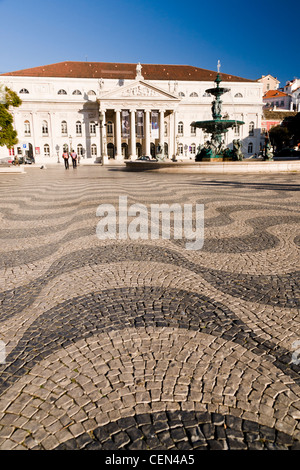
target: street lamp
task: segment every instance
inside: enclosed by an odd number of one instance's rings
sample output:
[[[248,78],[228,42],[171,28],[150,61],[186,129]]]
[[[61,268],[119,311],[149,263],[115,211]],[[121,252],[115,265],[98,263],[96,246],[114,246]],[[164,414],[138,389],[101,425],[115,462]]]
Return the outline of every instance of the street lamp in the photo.
[[[59,154],[59,149],[60,149],[59,145],[56,145],[55,150],[56,148],[57,156],[57,163],[60,163]]]
[[[72,151],[72,137],[73,136],[69,135],[70,149],[70,154]]]
[[[103,122],[104,116],[102,111],[99,112],[100,131],[100,153],[101,163],[102,167],[104,165],[103,150]]]

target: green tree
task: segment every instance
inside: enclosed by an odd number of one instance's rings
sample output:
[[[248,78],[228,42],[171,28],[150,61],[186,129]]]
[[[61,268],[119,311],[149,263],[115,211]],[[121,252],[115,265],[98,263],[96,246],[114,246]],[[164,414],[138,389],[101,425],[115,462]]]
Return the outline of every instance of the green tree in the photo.
[[[290,138],[290,134],[287,128],[280,125],[270,128],[269,135],[272,145],[277,149],[275,150],[279,151],[283,148],[289,146]]]
[[[300,113],[298,113],[294,116],[292,116],[285,118],[282,124],[287,129],[292,140],[294,145],[297,145],[300,141]]]
[[[13,118],[9,110],[10,107],[16,107],[21,106],[22,102],[18,95],[13,91],[7,87],[0,89],[0,94],[1,98],[0,105],[0,146],[7,146],[9,149],[18,143],[17,133],[13,127]]]

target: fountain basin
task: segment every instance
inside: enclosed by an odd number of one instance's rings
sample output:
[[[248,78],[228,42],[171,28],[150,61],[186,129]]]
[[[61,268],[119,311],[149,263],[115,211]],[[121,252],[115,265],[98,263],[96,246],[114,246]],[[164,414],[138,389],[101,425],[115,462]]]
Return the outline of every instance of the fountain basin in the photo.
[[[214,119],[216,120],[199,121],[193,122],[191,125],[195,127],[200,128],[207,130],[208,133],[213,133],[221,131],[222,132],[227,132],[229,128],[231,128],[235,126],[236,125],[243,125],[244,121],[234,120]]]

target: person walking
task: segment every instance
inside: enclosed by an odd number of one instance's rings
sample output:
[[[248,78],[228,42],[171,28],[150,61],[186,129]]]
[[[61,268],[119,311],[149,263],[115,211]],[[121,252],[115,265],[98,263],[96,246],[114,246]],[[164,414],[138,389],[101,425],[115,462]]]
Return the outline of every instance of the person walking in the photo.
[[[69,153],[66,151],[64,151],[62,155],[63,160],[64,158],[65,169],[69,169]]]
[[[73,150],[71,153],[72,162],[73,166],[73,168],[76,168],[77,166],[77,155],[75,151]]]

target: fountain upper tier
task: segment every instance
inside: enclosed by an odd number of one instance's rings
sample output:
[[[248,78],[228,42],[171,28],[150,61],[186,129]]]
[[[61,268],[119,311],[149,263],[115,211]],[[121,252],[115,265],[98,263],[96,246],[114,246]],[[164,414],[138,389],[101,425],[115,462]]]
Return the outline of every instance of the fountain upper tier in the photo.
[[[206,92],[211,94],[215,96],[215,99],[212,103],[212,110],[213,120],[199,121],[193,122],[191,125],[195,127],[205,129],[207,133],[210,133],[217,136],[217,140],[221,140],[221,134],[228,132],[228,129],[233,127],[237,125],[242,125],[245,123],[242,121],[232,120],[226,119],[222,119],[221,108],[222,110],[222,101],[220,100],[220,96],[230,91],[230,88],[220,87],[221,78],[219,72],[215,78],[216,87],[207,89]]]
[[[229,92],[230,90],[229,88],[219,87],[213,87],[215,88],[211,88],[204,91],[207,91],[205,92],[211,94],[217,97],[218,96],[220,96],[225,93]]]
[[[222,133],[228,132],[228,129],[233,127],[237,125],[243,125],[244,123],[243,121],[235,120],[231,120],[215,119],[213,120],[201,121],[191,122],[193,127],[205,129],[207,133],[211,133],[213,134],[218,131]]]

